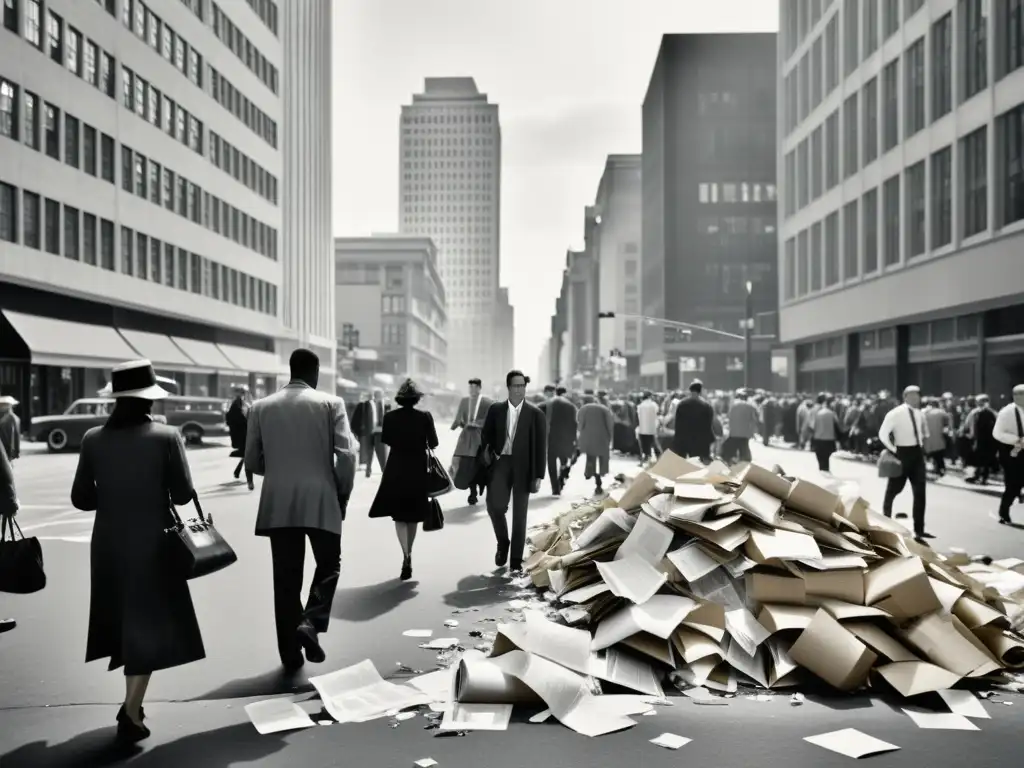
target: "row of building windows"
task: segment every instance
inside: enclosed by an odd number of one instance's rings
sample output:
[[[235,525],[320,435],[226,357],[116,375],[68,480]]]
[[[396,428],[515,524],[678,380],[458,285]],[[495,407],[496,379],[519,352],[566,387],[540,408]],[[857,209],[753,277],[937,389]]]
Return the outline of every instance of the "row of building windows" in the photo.
[[[121,151],[122,158],[121,187],[125,190],[177,214],[267,258],[277,260],[277,231],[215,196],[206,192],[182,176],[122,144]]]
[[[203,59],[196,49],[187,42],[149,9],[142,0],[122,0],[122,20],[125,27],[162,56],[199,88],[203,86],[202,69]]]
[[[838,284],[842,279],[852,279],[897,265],[904,258],[913,259],[953,243],[954,196],[953,189],[954,163],[953,147],[949,145],[921,161],[884,181],[880,188],[869,190],[860,199],[846,203],[842,210],[843,227],[841,244],[838,210],[784,243],[785,299],[791,300]],[[961,214],[959,236],[964,240],[988,231],[991,219],[1001,228],[1024,220],[1024,103],[996,120],[998,217],[990,211],[988,170],[989,132],[987,126],[974,131],[959,142],[956,159],[961,177],[957,185]]]
[[[117,271],[116,229],[113,222],[22,189],[19,220],[19,189],[0,181],[0,241],[18,244],[110,271]],[[276,286],[172,245],[122,227],[120,241],[121,273],[202,295],[265,314],[276,315]]]
[[[771,202],[776,201],[776,185],[771,183],[747,182],[728,182],[724,183],[712,182],[701,182],[698,186],[698,199],[701,204],[730,203]]]
[[[208,135],[209,159],[212,164],[242,183],[268,201],[276,205],[278,201],[278,178],[272,174],[217,134],[211,131]]]
[[[953,49],[954,15],[951,11],[932,24],[929,33],[910,44],[904,56],[903,89],[905,105],[904,136],[909,137],[926,126],[925,65],[929,58],[931,71],[930,118],[933,122],[951,112],[954,100]],[[784,111],[786,132],[790,133],[812,112],[837,85],[838,25],[840,14],[836,13],[827,24],[824,36],[815,42],[784,80]],[[959,0],[958,45],[962,65],[957,97],[960,104],[986,88],[990,79],[988,69],[988,0]],[[997,7],[996,29],[1000,36],[996,80],[1024,65],[1024,0],[1003,0]],[[883,124],[883,148],[886,152],[899,142],[898,106],[900,85],[897,59],[886,64],[882,74]],[[857,0],[845,0],[843,21],[843,36],[846,54],[844,71],[848,76],[859,66],[861,59],[858,53],[858,23],[860,19]],[[867,58],[879,48],[877,0],[866,0],[863,4],[863,58]],[[899,29],[899,13],[886,5],[884,16],[884,35],[886,39]],[[877,115],[878,83],[873,79],[864,89],[865,107],[870,103],[872,109],[865,116]],[[918,2],[905,16],[912,16],[924,6]],[[865,154],[865,163],[873,160],[876,153]],[[822,93],[822,72],[826,87]],[[866,127],[869,136],[874,130]]]
[[[52,11],[47,12],[46,40],[44,45],[41,26],[42,8],[38,0],[28,0],[23,33],[24,38],[37,49],[47,54],[51,59],[111,98],[115,96],[114,78],[116,66],[114,58],[97,44],[83,35],[80,31],[65,23],[62,17]],[[18,33],[18,0],[3,0],[3,26],[11,32]]]
[[[203,124],[186,110],[127,67],[122,66],[122,86],[123,106],[199,154],[203,154]]]
[[[774,235],[776,231],[776,216],[757,216],[751,217],[729,216],[719,217],[699,216],[697,222],[697,231],[701,234],[744,235],[748,234],[759,235]]]
[[[215,34],[228,49],[232,51],[261,82],[276,95],[279,87],[279,77],[278,70],[262,55],[258,49],[221,10],[217,3],[212,3],[212,27]]]
[[[272,0],[247,0],[248,5],[270,31],[277,37],[279,33],[278,28],[279,21],[277,4]]]
[[[417,114],[403,114],[402,123],[408,125],[424,125],[493,124],[493,115],[467,112],[453,112],[447,108],[439,108],[433,109],[420,107]]]
[[[257,107],[233,85],[215,69],[210,67],[211,95],[220,105],[230,112],[258,136],[271,146],[276,149],[278,145],[277,123]]]

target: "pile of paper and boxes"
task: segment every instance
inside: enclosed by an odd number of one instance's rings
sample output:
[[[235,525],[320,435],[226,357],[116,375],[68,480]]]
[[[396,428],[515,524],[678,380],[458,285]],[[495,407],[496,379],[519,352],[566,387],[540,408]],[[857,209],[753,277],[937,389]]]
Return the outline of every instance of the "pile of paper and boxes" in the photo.
[[[533,553],[526,565],[535,585],[555,593],[565,625],[528,610],[522,623],[500,624],[490,659],[472,655],[461,659],[455,677],[454,701],[464,704],[545,704],[565,725],[592,735],[627,727],[642,706],[634,696],[598,696],[581,681],[589,677],[650,696],[661,695],[664,678],[725,693],[735,692],[738,684],[789,689],[816,678],[841,691],[885,685],[905,696],[948,689],[962,681],[1002,675],[1002,670],[1024,666],[1024,639],[1011,628],[1024,600],[1024,561],[973,562],[967,555],[943,555],[915,541],[906,527],[871,510],[862,498],[843,499],[832,490],[751,464],[733,472],[719,463],[704,467],[667,452],[651,469],[639,473],[599,505],[579,505],[531,534]]]

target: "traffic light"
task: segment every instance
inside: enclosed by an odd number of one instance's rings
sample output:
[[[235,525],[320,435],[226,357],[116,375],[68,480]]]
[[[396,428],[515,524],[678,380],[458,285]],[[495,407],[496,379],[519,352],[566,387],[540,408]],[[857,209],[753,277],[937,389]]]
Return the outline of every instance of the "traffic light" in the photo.
[[[599,320],[600,319],[611,319],[615,318],[615,312],[599,312],[597,316]]]

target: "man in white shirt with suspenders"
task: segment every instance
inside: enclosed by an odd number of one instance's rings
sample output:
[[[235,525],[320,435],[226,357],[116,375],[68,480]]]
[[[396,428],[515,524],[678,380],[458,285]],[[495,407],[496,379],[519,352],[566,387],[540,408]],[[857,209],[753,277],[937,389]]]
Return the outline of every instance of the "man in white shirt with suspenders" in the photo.
[[[895,499],[903,490],[909,480],[913,495],[913,514],[914,534],[918,541],[933,537],[925,531],[926,493],[927,480],[924,443],[929,434],[926,420],[920,410],[921,396],[919,386],[908,386],[903,393],[903,403],[889,411],[885,416],[879,430],[879,441],[900,460],[903,470],[900,476],[889,479],[884,498],[883,509],[885,516],[892,517],[892,506]]]
[[[1021,498],[1024,487],[1024,383],[1013,388],[1013,401],[999,411],[993,432],[993,437],[999,445],[1001,462],[1004,474],[1004,491],[1002,495],[999,510],[999,523],[1010,524],[1010,508],[1014,500]]]

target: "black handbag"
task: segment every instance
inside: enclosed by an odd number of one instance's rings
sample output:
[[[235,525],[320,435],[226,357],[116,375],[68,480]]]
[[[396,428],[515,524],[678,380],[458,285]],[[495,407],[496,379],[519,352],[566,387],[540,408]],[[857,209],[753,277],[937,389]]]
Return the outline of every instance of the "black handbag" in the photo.
[[[193,501],[198,517],[184,522],[172,502],[168,505],[175,524],[163,532],[167,537],[171,566],[174,571],[184,579],[195,579],[218,571],[236,562],[238,556],[214,526],[212,517],[204,514],[197,495],[193,493]]]
[[[28,594],[40,591],[46,586],[46,576],[44,571],[42,550],[39,540],[35,537],[25,538],[14,516],[1,516],[0,521],[0,592],[19,594]]]
[[[427,495],[432,499],[446,494],[454,490],[454,482],[442,463],[436,456],[431,448],[426,448],[427,468]]]
[[[444,525],[444,516],[439,502],[435,499],[430,499],[428,512],[422,524],[423,530],[427,532],[435,531],[443,529]]]

